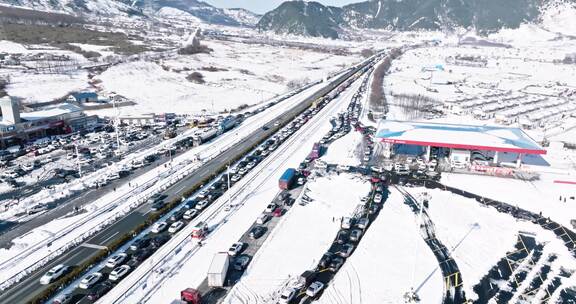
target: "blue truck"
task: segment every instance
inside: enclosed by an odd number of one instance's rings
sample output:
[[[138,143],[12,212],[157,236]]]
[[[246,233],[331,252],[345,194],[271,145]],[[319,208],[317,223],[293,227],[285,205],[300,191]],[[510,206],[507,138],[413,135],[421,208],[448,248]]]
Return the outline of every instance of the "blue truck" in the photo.
[[[279,181],[279,188],[283,190],[287,190],[290,189],[291,185],[293,184],[296,177],[296,170],[292,168],[288,168],[283,174],[280,178]]]

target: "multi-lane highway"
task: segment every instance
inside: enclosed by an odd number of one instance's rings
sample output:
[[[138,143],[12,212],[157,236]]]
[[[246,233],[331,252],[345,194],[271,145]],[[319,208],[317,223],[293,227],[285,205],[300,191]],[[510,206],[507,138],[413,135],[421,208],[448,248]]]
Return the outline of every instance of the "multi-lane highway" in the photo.
[[[47,264],[38,271],[12,287],[0,295],[0,303],[24,303],[29,301],[45,290],[47,286],[39,284],[39,278],[48,270],[58,264],[77,265],[87,261],[108,245],[115,241],[126,232],[132,230],[143,222],[150,211],[150,205],[144,204],[126,216],[106,229],[99,232],[79,246]],[[181,197],[185,191],[196,186],[214,173],[218,171],[231,161],[242,155],[254,146],[272,135],[276,129],[288,123],[296,116],[308,108],[319,98],[323,96],[354,75],[368,64],[368,60],[361,65],[349,71],[301,102],[270,121],[277,122],[278,127],[272,126],[268,128],[258,128],[248,136],[206,163],[193,174],[175,184],[164,192],[167,201]]]

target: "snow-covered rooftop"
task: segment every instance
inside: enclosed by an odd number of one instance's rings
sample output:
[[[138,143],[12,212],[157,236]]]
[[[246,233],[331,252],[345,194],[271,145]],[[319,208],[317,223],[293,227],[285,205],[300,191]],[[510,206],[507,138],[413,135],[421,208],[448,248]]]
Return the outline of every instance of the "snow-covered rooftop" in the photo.
[[[383,120],[379,123],[376,137],[384,142],[425,146],[430,146],[474,150],[482,150],[517,153],[532,154],[547,154],[545,150],[522,130],[518,128],[514,128],[494,126],[481,126],[454,124],[387,120]]]
[[[62,103],[54,106],[49,106],[37,111],[29,112],[22,112],[20,115],[21,118],[28,121],[37,120],[53,117],[76,112],[82,111],[81,108],[73,104],[66,103]]]

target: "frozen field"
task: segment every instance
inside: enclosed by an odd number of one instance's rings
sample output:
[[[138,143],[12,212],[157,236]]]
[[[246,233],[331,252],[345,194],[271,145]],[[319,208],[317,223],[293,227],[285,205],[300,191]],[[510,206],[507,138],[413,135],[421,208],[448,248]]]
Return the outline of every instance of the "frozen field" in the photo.
[[[262,45],[251,45],[233,42],[217,41],[205,41],[206,45],[215,51],[210,54],[201,54],[186,56],[178,56],[157,62],[132,62],[114,66],[98,77],[102,82],[99,86],[104,90],[118,93],[135,101],[138,105],[121,108],[120,114],[160,112],[197,113],[202,111],[219,112],[232,109],[242,105],[253,105],[288,91],[287,84],[292,81],[312,81],[323,79],[326,75],[343,69],[361,60],[361,56],[335,56],[331,54],[287,48],[278,48]],[[202,74],[204,83],[200,84],[189,81],[185,78],[193,72]],[[97,113],[110,114],[110,110]]]

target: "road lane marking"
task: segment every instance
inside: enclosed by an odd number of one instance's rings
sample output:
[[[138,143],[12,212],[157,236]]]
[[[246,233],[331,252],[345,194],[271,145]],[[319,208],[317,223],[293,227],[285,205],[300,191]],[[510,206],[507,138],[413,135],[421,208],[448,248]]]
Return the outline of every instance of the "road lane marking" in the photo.
[[[110,240],[112,238],[118,234],[119,234],[119,231],[116,232],[100,242],[101,243],[103,244],[107,242],[106,241]]]
[[[83,243],[81,246],[89,248],[104,250],[109,249],[106,246],[96,245],[95,244]]]

